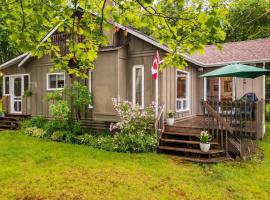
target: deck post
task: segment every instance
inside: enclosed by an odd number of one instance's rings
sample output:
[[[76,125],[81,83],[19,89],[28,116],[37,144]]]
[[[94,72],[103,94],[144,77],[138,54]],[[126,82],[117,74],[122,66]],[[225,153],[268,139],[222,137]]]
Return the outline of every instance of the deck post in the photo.
[[[256,110],[255,108],[256,112],[255,116],[256,118],[256,138],[258,139],[262,139],[264,135],[264,118],[263,120],[264,116],[264,100],[259,100],[261,101],[256,102]]]

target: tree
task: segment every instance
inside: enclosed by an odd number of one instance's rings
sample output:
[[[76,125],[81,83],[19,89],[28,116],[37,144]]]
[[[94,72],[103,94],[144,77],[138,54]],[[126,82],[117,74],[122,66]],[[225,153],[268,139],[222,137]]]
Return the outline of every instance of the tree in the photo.
[[[270,0],[240,0],[234,2],[229,5],[229,9],[228,16],[229,25],[227,28],[227,41],[241,41],[254,39],[261,38],[265,38],[270,37]]]
[[[54,53],[54,69],[66,71],[71,77],[76,76],[82,78],[87,78],[86,70],[94,68],[93,63],[97,56],[98,48],[102,45],[106,45],[106,39],[103,34],[104,29],[108,28],[111,20],[121,24],[145,30],[162,43],[167,45],[173,51],[165,57],[164,67],[168,65],[175,66],[184,66],[183,53],[191,54],[196,50],[203,50],[204,45],[209,43],[218,44],[225,39],[225,34],[223,30],[223,26],[226,13],[225,7],[221,1],[215,0],[180,0],[176,1],[170,0],[103,0],[42,0],[32,1],[20,0],[16,1],[12,0],[5,0],[1,3],[0,10],[0,18],[5,20],[0,21],[0,28],[6,28],[9,34],[8,38],[12,46],[19,47],[20,52],[31,51],[33,55],[39,56]],[[49,39],[44,43],[40,44],[41,39],[43,38],[47,31],[58,25],[58,31],[64,31],[72,34],[72,38],[68,42],[69,53],[63,56],[59,52],[59,47],[55,46]],[[84,38],[83,41],[79,41],[80,36]]]

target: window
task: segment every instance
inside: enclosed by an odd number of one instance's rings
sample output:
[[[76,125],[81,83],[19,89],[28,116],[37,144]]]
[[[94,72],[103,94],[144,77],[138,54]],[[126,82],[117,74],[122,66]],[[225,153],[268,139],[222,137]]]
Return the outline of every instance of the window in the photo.
[[[187,111],[189,108],[189,99],[188,95],[189,85],[189,74],[190,73],[178,70],[177,69],[176,80],[176,110],[177,112],[182,111]]]
[[[132,73],[132,101],[134,105],[136,104],[140,106],[143,110],[144,106],[144,66],[140,65],[136,65],[138,66],[133,66]]]
[[[24,91],[26,91],[30,89],[30,76],[28,75],[23,75],[23,82],[24,86],[22,87],[24,87]]]
[[[10,86],[10,77],[8,76],[4,76],[3,81],[3,95],[10,95],[10,88],[9,90]]]
[[[51,74],[47,74],[47,90],[58,90],[64,88],[65,84],[65,74],[63,73],[49,73]]]

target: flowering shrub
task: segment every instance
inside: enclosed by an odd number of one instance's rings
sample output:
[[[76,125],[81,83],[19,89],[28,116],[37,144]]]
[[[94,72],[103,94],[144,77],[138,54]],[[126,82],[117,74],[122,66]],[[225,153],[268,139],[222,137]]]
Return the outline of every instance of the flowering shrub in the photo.
[[[155,104],[153,103],[149,106],[142,110],[138,105],[134,106],[131,102],[127,101],[119,101],[113,98],[113,103],[114,107],[121,119],[121,121],[110,126],[110,131],[116,131],[116,134],[113,139],[113,145],[112,149],[115,151],[126,152],[145,152],[154,150],[156,146],[157,140],[156,135],[153,129]]]
[[[148,107],[147,107],[143,110],[142,111],[138,105],[134,106],[133,106],[131,102],[127,101],[118,101],[114,98],[113,101],[114,108],[117,112],[121,119],[121,121],[115,124],[111,124],[110,129],[111,133],[114,130],[119,130],[123,133],[138,132],[136,131],[141,132],[141,131],[146,132],[150,130],[151,129],[154,122],[154,103]]]

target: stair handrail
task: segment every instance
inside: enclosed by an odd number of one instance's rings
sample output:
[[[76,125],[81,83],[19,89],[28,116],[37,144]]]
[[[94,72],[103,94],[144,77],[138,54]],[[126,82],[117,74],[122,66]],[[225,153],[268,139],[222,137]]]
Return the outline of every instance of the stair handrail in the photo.
[[[227,122],[213,109],[212,106],[209,105],[207,101],[203,101],[203,105],[210,114],[216,119],[224,126],[226,130],[232,134],[233,134],[233,130]]]
[[[223,126],[225,129],[225,149],[227,157],[228,155],[228,132],[232,134],[231,135],[233,134],[233,129],[231,127],[215,109],[210,105],[209,104],[207,101],[203,101],[203,105],[204,107],[208,112],[208,116],[210,115],[214,118],[212,119],[216,119],[218,123],[222,125],[220,139],[221,146],[224,148],[224,143],[223,136],[224,138]],[[217,127],[218,129],[220,128],[218,127]],[[219,139],[218,140],[219,142]]]
[[[157,117],[156,115],[154,126],[156,133],[159,134],[159,138],[160,137],[160,133],[164,131],[164,116],[165,104],[161,104],[159,107]]]

